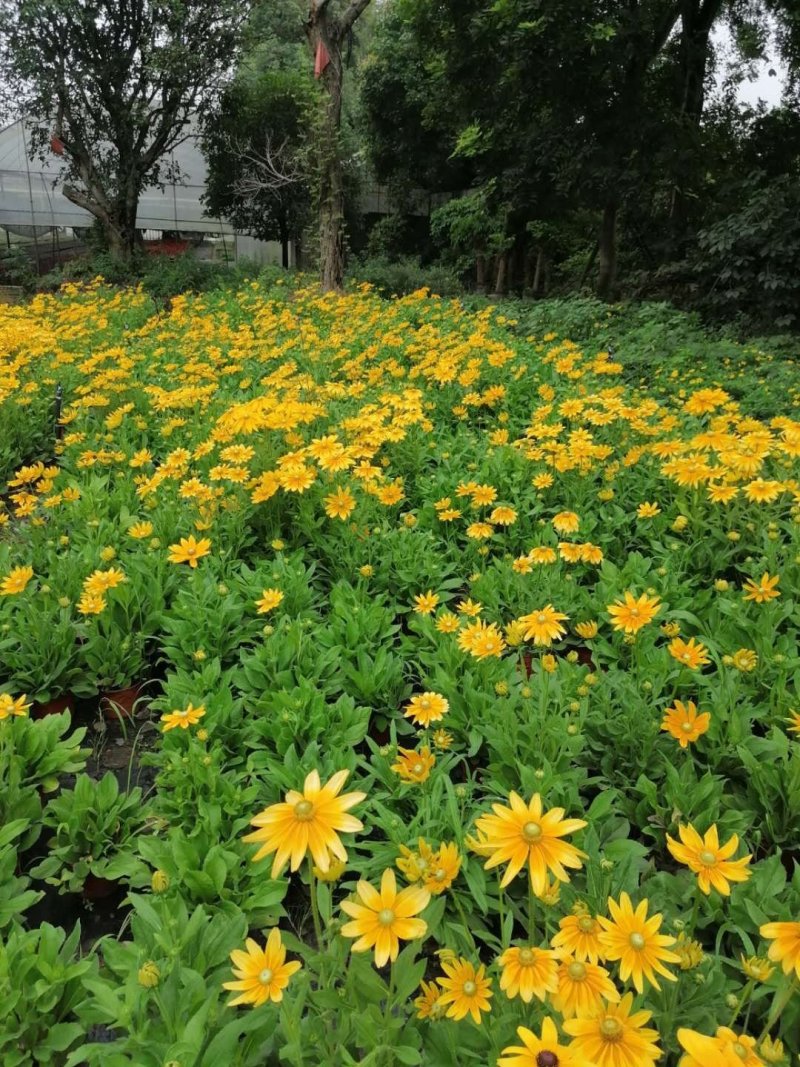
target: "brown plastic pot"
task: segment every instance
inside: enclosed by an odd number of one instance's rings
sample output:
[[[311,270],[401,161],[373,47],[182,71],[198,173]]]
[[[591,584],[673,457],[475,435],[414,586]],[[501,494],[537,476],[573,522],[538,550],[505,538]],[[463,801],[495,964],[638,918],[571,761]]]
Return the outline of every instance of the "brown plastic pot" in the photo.
[[[521,665],[524,671],[526,679],[530,679],[532,672],[532,664],[533,660],[531,652],[524,652],[521,657]]]
[[[106,720],[110,722],[115,722],[120,718],[132,721],[135,704],[141,693],[141,686],[135,685],[127,688],[110,691],[102,696],[100,700],[100,708]]]
[[[34,719],[41,719],[49,715],[59,714],[72,705],[74,699],[71,693],[66,693],[45,703],[33,703],[31,710],[31,717]]]

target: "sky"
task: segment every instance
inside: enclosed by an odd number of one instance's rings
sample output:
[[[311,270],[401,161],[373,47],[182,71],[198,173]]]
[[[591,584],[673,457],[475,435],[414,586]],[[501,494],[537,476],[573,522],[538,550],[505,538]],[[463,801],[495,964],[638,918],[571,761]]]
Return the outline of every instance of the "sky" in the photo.
[[[767,46],[769,58],[762,62],[753,64],[754,79],[740,83],[738,97],[743,103],[755,105],[762,99],[770,108],[780,104],[786,76],[786,68],[779,56],[776,41],[772,37]],[[714,32],[714,41],[721,52],[733,54],[732,40],[727,27],[720,25]]]

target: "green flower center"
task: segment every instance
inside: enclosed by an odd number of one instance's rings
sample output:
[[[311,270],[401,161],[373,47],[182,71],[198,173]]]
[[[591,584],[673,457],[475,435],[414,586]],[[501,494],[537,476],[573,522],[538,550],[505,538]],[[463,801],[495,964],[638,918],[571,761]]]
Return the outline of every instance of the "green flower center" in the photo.
[[[585,916],[580,918],[577,924],[582,933],[590,933],[594,931],[594,921],[590,916]]]
[[[534,954],[531,948],[521,948],[519,954],[519,963],[524,966],[527,966],[533,963],[534,959]]]
[[[420,762],[416,762],[412,768],[412,772],[416,775],[422,774],[424,769],[424,765]]]
[[[533,821],[528,821],[523,827],[523,836],[530,842],[538,840],[542,835],[542,830],[540,825]]]
[[[693,723],[686,721],[681,724],[681,729],[684,733],[688,733],[692,732],[693,728]]]
[[[435,873],[434,877],[436,881],[441,882],[446,879],[446,871],[442,868],[438,868]]]
[[[586,967],[582,962],[576,961],[568,966],[567,973],[572,980],[581,981],[586,978]]]
[[[378,920],[381,925],[388,926],[392,924],[395,918],[394,910],[387,908],[383,908],[378,914]]]
[[[635,950],[640,951],[645,948],[645,939],[641,933],[636,932],[629,935],[629,943]]]
[[[294,809],[295,816],[299,821],[304,822],[310,821],[312,819],[314,810],[312,802],[308,800],[304,799],[295,804]]]
[[[706,850],[699,853],[699,858],[702,864],[706,866],[711,866],[716,864],[716,855],[710,851]]]
[[[612,1043],[620,1040],[623,1034],[623,1026],[616,1018],[610,1017],[606,1017],[600,1025],[600,1032],[604,1041]]]
[[[268,968],[264,968],[259,974],[258,978],[260,983],[265,986],[269,985],[272,981],[273,977],[273,971]]]
[[[475,982],[471,980],[466,980],[463,985],[463,994],[468,997],[474,997],[477,991],[477,986]]]

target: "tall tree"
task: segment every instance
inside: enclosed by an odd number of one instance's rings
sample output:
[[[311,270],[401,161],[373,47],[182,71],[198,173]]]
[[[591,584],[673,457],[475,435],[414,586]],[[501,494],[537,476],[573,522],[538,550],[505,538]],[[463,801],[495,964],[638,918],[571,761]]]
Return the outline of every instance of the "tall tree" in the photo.
[[[354,25],[369,5],[370,0],[350,0],[343,5],[334,0],[311,0],[305,26],[308,39],[315,61],[315,71],[324,89],[323,109],[317,132],[318,150],[320,275],[323,291],[341,290],[344,279],[344,218],[345,200],[340,135],[342,118],[343,76],[344,71],[343,52]]]
[[[289,267],[289,242],[297,244],[308,221],[312,184],[309,162],[308,129],[317,98],[310,76],[302,71],[270,70],[256,76],[239,77],[222,95],[219,106],[208,117],[204,125],[203,146],[208,164],[207,190],[204,199],[207,212],[214,217],[225,217],[235,228],[246,231],[263,240],[276,240],[281,243],[283,267]]]
[[[135,245],[137,207],[143,187],[165,179],[169,154],[186,136],[189,125],[201,115],[228,75],[236,49],[240,26],[249,6],[237,0],[0,0],[0,32],[3,74],[8,88],[28,120],[34,123],[33,149],[46,152],[49,143],[67,164],[64,196],[99,220],[110,250],[123,259],[130,258]]]

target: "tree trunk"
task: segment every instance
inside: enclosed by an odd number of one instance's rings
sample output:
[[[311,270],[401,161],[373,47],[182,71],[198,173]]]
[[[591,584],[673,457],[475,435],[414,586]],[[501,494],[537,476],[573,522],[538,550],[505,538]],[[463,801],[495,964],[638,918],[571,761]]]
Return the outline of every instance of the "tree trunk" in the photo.
[[[544,271],[544,253],[543,248],[539,247],[536,258],[536,262],[532,286],[532,293],[535,298],[539,297],[542,287],[542,283]]]
[[[616,281],[617,267],[617,228],[618,202],[609,199],[604,206],[598,240],[599,268],[597,287],[597,295],[599,299],[608,302],[612,301]]]
[[[482,295],[486,293],[486,261],[484,253],[478,252],[476,255],[476,293]]]
[[[498,256],[497,260],[494,290],[492,294],[493,297],[502,297],[505,293],[507,271],[508,259],[508,254],[505,251]]]
[[[289,260],[289,236],[288,229],[284,221],[280,219],[279,226],[279,233],[281,248],[281,265],[284,270],[288,269],[290,265]]]
[[[326,94],[319,129],[319,217],[320,273],[323,291],[341,291],[344,283],[344,187],[340,149],[343,69],[341,45],[355,22],[367,7],[371,0],[352,0],[339,18],[328,11],[329,0],[312,0],[306,30],[316,65],[315,72],[320,79]]]
[[[339,140],[342,99],[342,58],[338,43],[328,46],[330,61],[323,75],[327,96],[322,123],[322,135],[320,145],[320,272],[323,291],[341,291],[344,283],[344,192]]]
[[[110,215],[104,219],[100,219],[108,247],[113,256],[126,263],[132,259],[136,246],[136,219],[138,207],[138,197],[135,192],[131,191],[120,201],[116,203]]]

